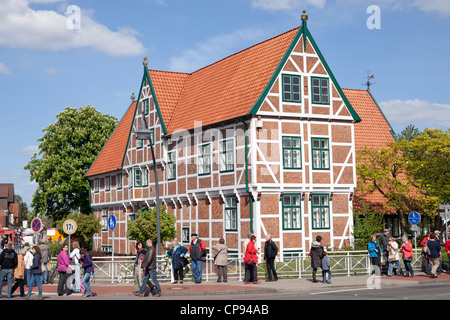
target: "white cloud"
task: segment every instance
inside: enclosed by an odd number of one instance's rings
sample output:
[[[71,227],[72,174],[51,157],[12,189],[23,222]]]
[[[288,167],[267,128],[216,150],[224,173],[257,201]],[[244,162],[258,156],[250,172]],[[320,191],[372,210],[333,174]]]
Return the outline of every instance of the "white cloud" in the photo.
[[[172,57],[169,69],[173,71],[184,72],[192,72],[207,65],[225,57],[226,56],[249,46],[249,41],[253,44],[264,37],[265,33],[261,30],[249,28],[247,29],[243,29],[227,34],[220,34],[206,40],[205,42],[197,44],[194,48],[183,51],[179,56]]]
[[[58,72],[55,68],[51,67],[52,68],[47,68],[46,67],[45,72],[49,74],[54,75],[58,74]]]
[[[423,12],[437,13],[441,15],[448,16],[450,16],[450,1],[446,0],[415,0],[413,4],[414,5],[420,8],[420,10],[425,11]]]
[[[22,48],[34,50],[57,51],[79,48],[88,48],[115,56],[143,55],[144,49],[143,44],[136,39],[136,31],[128,27],[123,27],[113,31],[92,19],[87,11],[81,11],[80,18],[81,24],[80,29],[70,30],[67,25],[70,14],[66,15],[52,10],[35,10],[29,7],[30,3],[56,3],[60,0],[0,0],[0,45],[16,48]]]
[[[450,121],[450,104],[444,104],[432,103],[418,99],[412,100],[390,100],[386,102],[382,102],[379,104],[390,123],[394,125],[404,125],[413,124],[417,127],[424,127],[445,129],[449,127]]]
[[[35,153],[39,153],[39,147],[34,145],[30,146],[26,146],[19,149],[18,152],[20,154],[28,156],[31,156]]]
[[[252,0],[251,6],[253,7],[271,11],[284,10],[299,10],[299,15],[302,8],[303,9],[311,5],[320,9],[323,9],[326,3],[326,0]]]
[[[6,75],[11,74],[11,73],[10,69],[5,65],[6,64],[0,63],[0,74],[2,74]]]

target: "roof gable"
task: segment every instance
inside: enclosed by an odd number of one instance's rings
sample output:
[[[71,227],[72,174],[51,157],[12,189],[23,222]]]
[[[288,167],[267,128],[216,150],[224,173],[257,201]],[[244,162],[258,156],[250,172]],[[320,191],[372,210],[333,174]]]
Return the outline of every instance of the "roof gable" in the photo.
[[[133,102],[119,123],[109,139],[88,171],[85,177],[88,177],[100,174],[114,171],[122,169],[124,158],[130,133],[137,104],[137,102]]]

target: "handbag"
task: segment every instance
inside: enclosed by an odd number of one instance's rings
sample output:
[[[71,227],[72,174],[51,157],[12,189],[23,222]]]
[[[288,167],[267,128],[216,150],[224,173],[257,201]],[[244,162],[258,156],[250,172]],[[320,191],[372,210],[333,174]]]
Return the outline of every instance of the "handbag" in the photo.
[[[253,257],[253,253],[252,253],[247,262],[248,265],[254,265],[255,263],[255,261]]]

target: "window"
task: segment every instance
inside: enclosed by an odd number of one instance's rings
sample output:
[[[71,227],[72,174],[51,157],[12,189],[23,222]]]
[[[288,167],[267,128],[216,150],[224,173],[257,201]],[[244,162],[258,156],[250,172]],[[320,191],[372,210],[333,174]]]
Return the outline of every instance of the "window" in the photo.
[[[225,204],[224,202],[225,210],[225,231],[237,231],[237,202],[235,197],[233,196],[228,196],[230,197],[225,197]]]
[[[301,102],[301,81],[300,76],[290,75],[288,75],[284,74],[283,76],[282,74],[283,90],[283,101],[288,102]]]
[[[122,189],[123,185],[122,174],[117,174],[116,181],[116,185],[117,189]]]
[[[97,193],[99,192],[99,180],[98,178],[94,180],[94,192]]]
[[[136,148],[139,149],[143,148],[143,140],[140,140],[136,139]]]
[[[329,80],[328,78],[324,78],[312,77],[312,91],[313,97],[312,101],[313,103],[322,104],[330,104],[329,89]]]
[[[198,148],[198,174],[201,175],[206,175],[211,173],[211,148],[209,142],[208,144],[200,145]]]
[[[141,172],[140,168],[134,168],[134,187],[141,187]]]
[[[150,146],[150,144],[153,145],[155,145],[155,132],[154,128],[150,128],[149,131],[150,129],[150,134],[151,140],[150,140],[148,145]]]
[[[105,177],[105,187],[106,191],[110,191],[111,187],[111,178],[112,177],[109,176]]]
[[[142,113],[146,115],[149,113],[149,99],[146,99],[142,101]]]
[[[319,195],[312,195],[312,208],[313,220],[312,218],[313,225],[313,229],[323,229],[330,228],[329,205],[329,194],[321,194]]]
[[[301,169],[301,137],[283,137],[283,167],[286,169]]]
[[[291,195],[283,195],[283,202],[282,206],[283,210],[283,230],[292,229],[301,229],[301,194],[293,194]]]
[[[190,228],[188,227],[183,227],[182,230],[182,236],[181,234],[182,239],[182,243],[190,243]]]
[[[228,139],[220,142],[220,156],[219,160],[220,164],[220,172],[224,172],[233,171],[234,169],[234,140],[232,139]]]
[[[313,169],[329,169],[330,167],[329,154],[329,139],[327,138],[313,138],[312,141],[313,166]]]
[[[148,183],[149,173],[147,168],[145,168],[141,170],[141,176],[142,186],[144,187],[148,186]]]
[[[172,180],[176,179],[176,151],[170,151],[172,152],[168,152],[168,163],[167,168],[168,166],[168,180]]]
[[[102,231],[108,231],[108,209],[102,209]]]

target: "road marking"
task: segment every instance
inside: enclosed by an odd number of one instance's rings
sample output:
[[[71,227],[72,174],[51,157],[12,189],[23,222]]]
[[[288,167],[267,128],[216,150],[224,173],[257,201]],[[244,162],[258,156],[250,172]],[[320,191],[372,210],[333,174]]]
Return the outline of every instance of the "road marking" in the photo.
[[[310,293],[310,295],[316,295],[325,294],[334,293],[347,292],[356,291],[369,290],[373,290],[371,289],[365,288],[362,288],[358,289],[350,289],[340,290],[330,291],[320,292]]]

